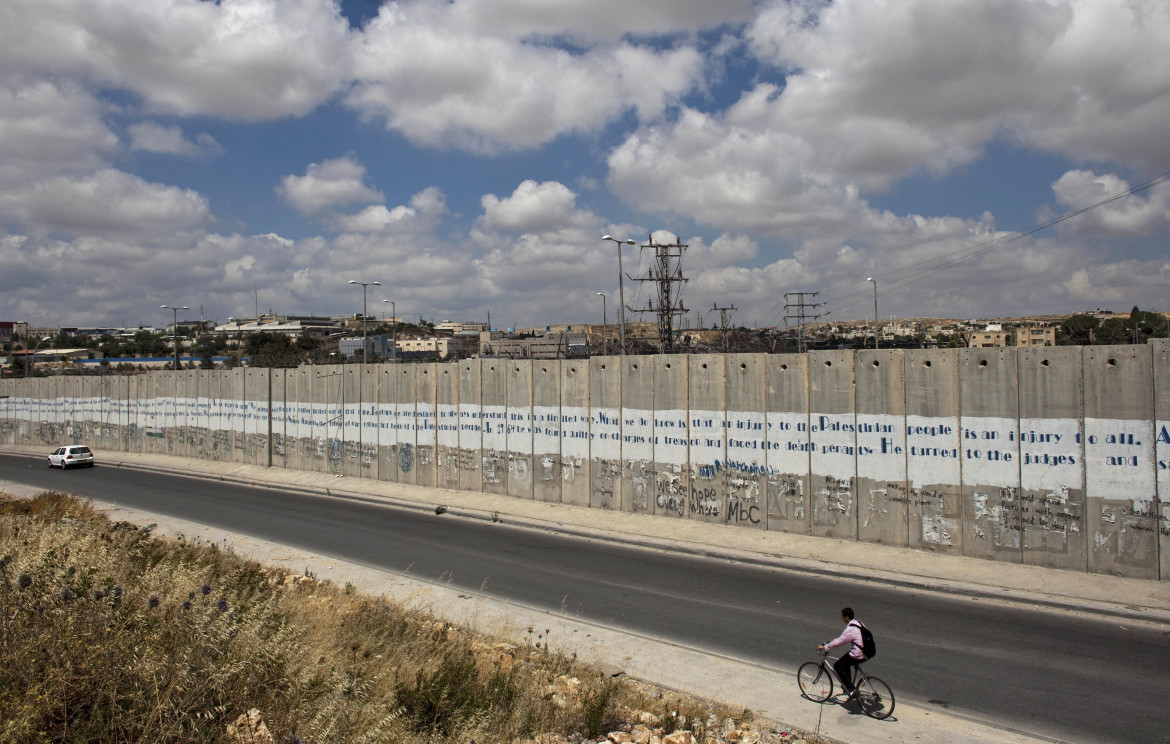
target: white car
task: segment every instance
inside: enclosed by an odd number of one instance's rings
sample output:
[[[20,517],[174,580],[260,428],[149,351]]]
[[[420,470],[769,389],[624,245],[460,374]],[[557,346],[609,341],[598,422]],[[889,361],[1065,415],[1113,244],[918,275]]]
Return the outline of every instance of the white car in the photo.
[[[73,445],[59,448],[48,456],[48,467],[59,467],[63,469],[82,466],[93,467],[95,463],[93,453],[87,446]]]

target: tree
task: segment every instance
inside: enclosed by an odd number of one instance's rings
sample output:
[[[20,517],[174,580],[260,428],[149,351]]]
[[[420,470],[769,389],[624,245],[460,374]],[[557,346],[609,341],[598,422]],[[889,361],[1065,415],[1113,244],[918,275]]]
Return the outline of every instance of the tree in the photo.
[[[1087,345],[1093,343],[1095,334],[1101,323],[1099,319],[1092,315],[1078,314],[1065,319],[1057,329],[1057,345]]]

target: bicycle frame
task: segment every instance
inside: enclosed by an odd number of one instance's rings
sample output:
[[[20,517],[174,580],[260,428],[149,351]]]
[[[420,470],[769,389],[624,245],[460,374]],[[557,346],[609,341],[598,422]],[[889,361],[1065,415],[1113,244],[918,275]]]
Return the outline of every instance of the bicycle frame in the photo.
[[[827,651],[819,650],[819,662],[808,662],[800,667],[797,674],[802,696],[822,704],[833,698],[834,680],[844,692],[845,687],[833,664],[842,658],[830,656]],[[866,715],[880,720],[890,717],[894,708],[894,693],[882,680],[869,674],[858,664],[854,673],[855,681],[854,686],[859,693],[855,699]],[[806,669],[818,669],[812,678],[806,677]],[[823,674],[828,685],[820,685],[816,682],[821,679]]]

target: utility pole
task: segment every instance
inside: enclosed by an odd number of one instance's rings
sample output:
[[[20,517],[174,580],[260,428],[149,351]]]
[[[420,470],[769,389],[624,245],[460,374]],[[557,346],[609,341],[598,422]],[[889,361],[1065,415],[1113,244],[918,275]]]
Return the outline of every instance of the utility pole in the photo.
[[[654,259],[645,277],[629,277],[632,281],[651,282],[657,284],[657,299],[650,299],[646,309],[627,308],[634,312],[644,313],[648,312],[655,313],[658,318],[658,335],[662,353],[675,353],[679,350],[676,343],[675,316],[683,316],[688,312],[681,299],[681,287],[674,287],[688,281],[682,274],[682,258],[688,246],[681,243],[677,235],[674,243],[659,243],[650,236],[647,243],[642,245],[643,249],[649,248],[654,250]]]
[[[798,352],[803,353],[808,350],[805,338],[805,324],[807,319],[817,320],[821,315],[809,315],[805,313],[806,308],[814,309],[820,307],[822,303],[812,303],[806,302],[806,298],[815,298],[820,292],[789,292],[784,294],[785,302],[785,323],[790,319],[796,319],[798,323]],[[788,313],[790,308],[797,308],[797,313],[793,315]],[[794,298],[795,302],[790,302],[790,298]]]
[[[723,353],[728,353],[728,331],[731,321],[731,314],[735,312],[736,308],[732,305],[727,307],[719,307],[713,302],[712,312],[718,311],[720,315],[720,326],[722,330]]]

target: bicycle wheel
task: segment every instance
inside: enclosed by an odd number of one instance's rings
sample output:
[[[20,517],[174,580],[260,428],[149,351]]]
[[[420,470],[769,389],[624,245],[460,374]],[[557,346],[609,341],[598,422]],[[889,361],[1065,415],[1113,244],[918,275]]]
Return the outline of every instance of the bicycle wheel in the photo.
[[[817,662],[806,662],[798,669],[798,683],[803,697],[818,703],[824,702],[832,696],[833,688],[833,682],[830,674],[824,669],[823,665]]]
[[[864,676],[859,682],[857,688],[858,692],[857,699],[860,707],[866,715],[879,720],[887,718],[893,713],[895,702],[894,695],[891,689],[881,679],[871,676]]]

